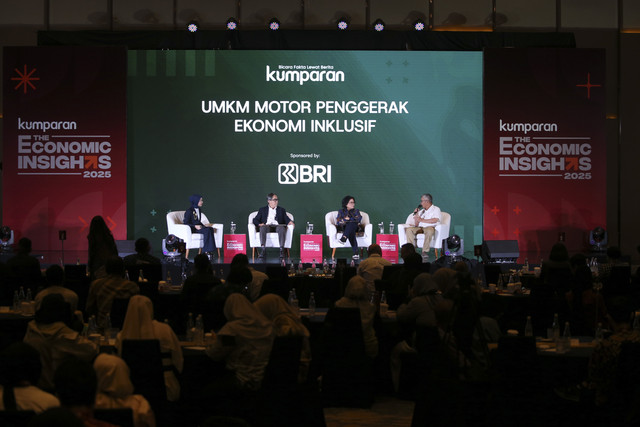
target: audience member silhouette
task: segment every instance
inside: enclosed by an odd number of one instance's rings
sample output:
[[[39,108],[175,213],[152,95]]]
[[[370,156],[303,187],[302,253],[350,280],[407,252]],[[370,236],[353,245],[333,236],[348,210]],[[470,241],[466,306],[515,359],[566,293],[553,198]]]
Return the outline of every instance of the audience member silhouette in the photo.
[[[124,262],[125,266],[138,265],[144,265],[153,264],[157,265],[161,264],[161,260],[155,256],[151,255],[151,245],[148,239],[142,237],[135,240],[135,254],[128,255],[124,257]]]
[[[60,294],[49,294],[42,301],[40,309],[36,311],[34,319],[28,323],[27,330],[24,338],[24,342],[34,347],[40,354],[42,369],[39,386],[45,390],[53,390],[53,378],[56,368],[67,359],[72,357],[88,361],[92,360],[98,353],[98,348],[96,344],[90,341],[79,333],[68,326],[73,317],[69,306]]]
[[[9,411],[32,411],[39,413],[49,408],[56,407],[61,404],[55,396],[36,387],[40,377],[42,368],[40,355],[36,349],[26,343],[18,342],[10,345],[0,353],[0,410]]]
[[[362,276],[354,276],[349,281],[345,290],[344,296],[334,303],[336,307],[352,307],[359,308],[361,320],[365,349],[365,353],[372,359],[376,357],[378,353],[378,341],[374,327],[374,322],[376,314],[376,307],[371,304],[368,298],[367,282]]]
[[[69,409],[78,419],[80,419],[85,427],[109,427],[114,425],[100,420],[98,420],[94,417],[94,408],[97,391],[97,379],[95,371],[90,362],[83,360],[75,359],[77,360],[70,359],[61,364],[55,373],[54,380],[56,394],[60,400],[61,405],[65,408]]]
[[[230,265],[231,268],[238,267],[244,267],[248,268],[252,275],[252,279],[248,286],[248,298],[253,302],[257,300],[261,294],[262,286],[265,280],[269,279],[268,275],[260,271],[255,270],[249,263],[249,260],[246,254],[236,254],[233,258]]]
[[[117,256],[118,252],[113,235],[101,216],[94,216],[91,221],[87,238],[88,240],[88,266],[91,280],[107,276],[106,269],[106,264],[108,259],[113,256]]]
[[[300,359],[300,369],[298,379],[300,383],[306,382],[310,361],[311,363],[311,350],[309,340],[310,334],[308,330],[302,323],[298,315],[283,298],[275,294],[266,294],[257,300],[254,305],[265,317],[271,321],[275,337],[292,336],[302,336],[303,338]]]
[[[96,315],[98,326],[102,328],[106,327],[107,323],[107,316],[110,314],[114,298],[124,299],[140,293],[139,287],[135,282],[125,279],[125,271],[123,259],[117,256],[108,257],[105,268],[106,276],[95,280],[91,283],[86,303],[86,314],[89,316]]]
[[[125,362],[120,358],[114,355],[103,353],[96,358],[93,365],[97,378],[97,392],[95,404],[95,408],[100,409],[109,409],[130,408],[133,413],[135,427],[155,427],[156,423],[154,414],[149,403],[142,395],[134,394],[134,387],[130,379],[129,368]]]
[[[273,342],[274,335],[271,323],[243,294],[233,293],[227,297],[224,307],[224,314],[227,321],[215,337],[212,345],[208,346],[206,352],[208,356],[215,360],[224,361],[226,369],[226,373],[207,388],[206,394],[208,399],[212,399],[225,397],[229,398],[242,396],[247,392],[258,390],[262,382]]]
[[[186,323],[188,313],[192,313],[194,317],[201,313],[203,316],[205,330],[210,330],[214,328],[213,313],[215,307],[207,297],[210,291],[215,287],[221,285],[220,279],[214,276],[210,260],[206,254],[198,254],[194,259],[194,273],[185,280],[180,297],[181,311],[183,319]]]
[[[15,291],[20,286],[31,289],[35,293],[36,289],[42,285],[42,275],[39,260],[30,254],[32,249],[32,243],[30,239],[23,237],[18,242],[16,249],[16,254],[12,257],[8,259],[6,264],[8,277]]]
[[[130,298],[121,333],[116,336],[116,347],[120,356],[122,352],[122,340],[146,340],[157,339],[160,343],[160,348],[163,355],[164,377],[168,401],[177,401],[180,396],[180,384],[175,372],[182,373],[184,360],[179,340],[169,325],[158,321],[154,320],[153,305],[148,296],[136,295]]]
[[[70,306],[72,312],[75,312],[78,308],[78,295],[73,291],[63,286],[65,277],[63,268],[57,264],[53,264],[47,268],[45,275],[46,279],[46,287],[35,295],[35,309],[38,310],[44,297],[50,294],[58,294],[62,295],[64,299]]]

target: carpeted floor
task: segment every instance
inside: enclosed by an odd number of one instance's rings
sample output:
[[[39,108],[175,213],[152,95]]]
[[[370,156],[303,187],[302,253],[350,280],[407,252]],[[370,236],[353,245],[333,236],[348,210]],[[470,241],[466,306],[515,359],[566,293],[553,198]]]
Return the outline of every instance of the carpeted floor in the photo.
[[[411,425],[414,403],[413,401],[403,400],[388,396],[377,396],[372,407],[368,409],[354,408],[341,408],[335,407],[325,408],[324,412],[327,427],[407,427]]]

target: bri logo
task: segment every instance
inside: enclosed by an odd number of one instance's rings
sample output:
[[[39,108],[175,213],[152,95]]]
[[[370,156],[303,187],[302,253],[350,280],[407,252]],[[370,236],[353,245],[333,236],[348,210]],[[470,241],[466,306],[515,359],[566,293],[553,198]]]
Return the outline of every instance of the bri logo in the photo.
[[[282,163],[278,165],[278,182],[282,184],[317,183],[331,183],[332,165],[301,165],[293,163]]]

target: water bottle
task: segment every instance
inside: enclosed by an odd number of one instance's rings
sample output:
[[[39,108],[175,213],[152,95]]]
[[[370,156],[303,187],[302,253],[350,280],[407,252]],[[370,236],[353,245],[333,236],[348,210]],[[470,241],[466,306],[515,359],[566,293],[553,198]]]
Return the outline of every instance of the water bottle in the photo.
[[[108,340],[111,336],[112,322],[111,324],[110,314],[107,313],[105,316],[104,327],[104,335],[107,339]]]
[[[556,312],[554,315],[552,326],[552,337],[555,342],[559,341],[560,335],[560,329],[558,315]]]
[[[184,285],[185,282],[187,278],[187,276],[186,272],[183,268],[181,275],[181,285]]]
[[[355,267],[355,261],[352,259],[350,263],[351,268],[352,267]]]
[[[77,258],[77,262],[76,265],[81,265],[79,258]]]
[[[15,292],[14,290],[13,303],[13,311],[16,312],[20,312],[21,308],[21,302],[19,298],[19,294],[17,290]]]
[[[281,265],[282,267],[286,267],[286,262],[284,256],[281,260]]]
[[[125,276],[124,276],[127,281],[130,281],[130,278],[128,270],[125,270]]]
[[[524,333],[525,337],[533,337],[533,332],[532,321],[531,316],[527,316],[526,321],[525,329]]]
[[[144,282],[146,281],[144,276],[142,268],[141,270],[140,268],[139,273],[138,282]],[[170,276],[169,272],[167,272],[167,277],[169,278]]]
[[[289,268],[289,276],[295,276],[295,271],[294,264],[292,261]]]
[[[328,262],[326,258],[324,258],[323,263],[323,272],[325,275],[329,273],[329,266]]]
[[[391,220],[389,223],[389,233],[392,234],[394,233],[394,224]]]
[[[19,292],[19,301],[21,304],[24,300],[25,302],[26,296],[24,290],[25,289],[21,286],[20,285]]]
[[[27,289],[26,297],[25,298],[25,302],[29,302],[29,303],[33,300],[32,295],[31,288]]]
[[[565,326],[563,336],[564,339],[570,340],[571,336],[570,325],[568,321],[566,323],[565,321]]]
[[[597,327],[595,333],[595,340],[596,342],[600,342],[603,340],[604,336],[604,334],[601,322],[598,322]]]
[[[524,272],[528,273],[530,270],[528,258],[525,258],[523,269]]]
[[[294,287],[291,291],[290,298],[290,302],[291,306],[296,314],[299,315],[299,302],[296,293],[295,289]]]
[[[379,308],[379,313],[381,317],[386,317],[388,309],[388,305],[387,301],[386,292],[383,290],[381,294]]]
[[[316,304],[315,297],[313,292],[311,292],[308,306],[309,310],[309,316],[312,317],[315,315],[316,309]]]
[[[88,321],[88,327],[87,332],[89,336],[93,335],[97,333],[97,324],[95,315],[90,316],[90,317]]]
[[[298,274],[302,275],[303,273],[303,264],[302,260],[301,260],[298,265]]]
[[[167,271],[166,280],[167,285],[171,286],[172,284],[172,280],[171,276],[170,271]],[[140,270],[140,274],[142,275],[142,270]]]
[[[194,338],[194,323],[193,314],[189,312],[186,330],[186,339],[188,342],[192,342]]]
[[[196,345],[202,345],[204,341],[204,328],[203,319],[201,314],[200,313],[197,317],[195,322],[194,337],[193,339]]]
[[[315,258],[311,260],[313,261],[312,262],[311,267],[314,272],[315,272],[316,266],[316,262]]]

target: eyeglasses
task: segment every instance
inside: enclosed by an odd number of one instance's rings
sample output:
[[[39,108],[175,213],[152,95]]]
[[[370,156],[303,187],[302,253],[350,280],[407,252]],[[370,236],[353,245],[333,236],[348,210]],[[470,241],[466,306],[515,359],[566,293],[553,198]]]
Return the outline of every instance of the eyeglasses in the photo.
[[[276,202],[280,199],[276,198],[272,198],[274,199],[271,199],[271,201],[276,201]]]

